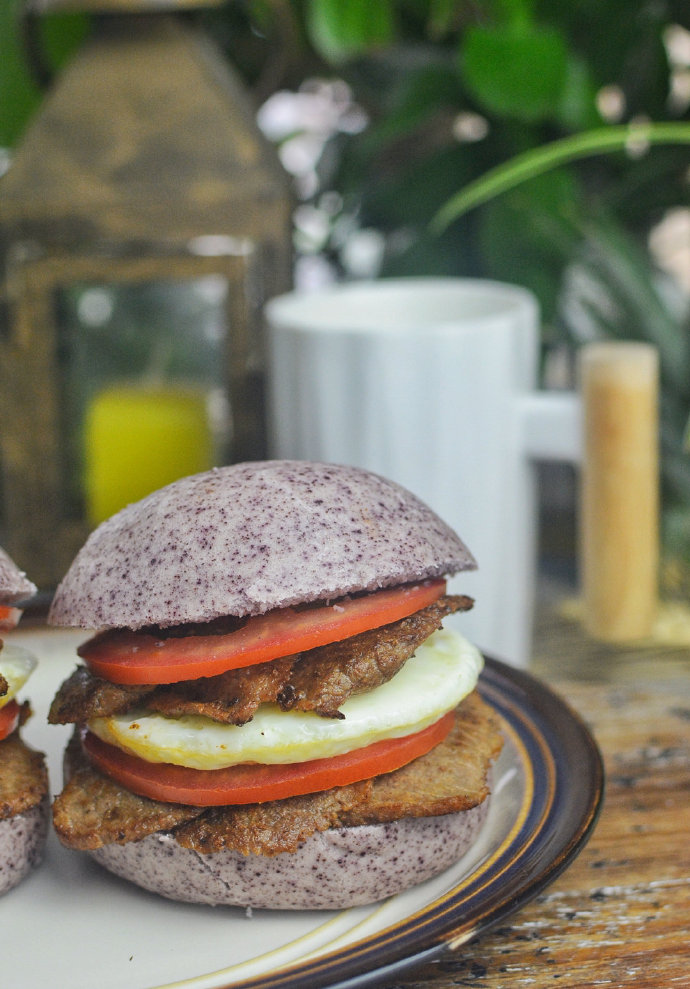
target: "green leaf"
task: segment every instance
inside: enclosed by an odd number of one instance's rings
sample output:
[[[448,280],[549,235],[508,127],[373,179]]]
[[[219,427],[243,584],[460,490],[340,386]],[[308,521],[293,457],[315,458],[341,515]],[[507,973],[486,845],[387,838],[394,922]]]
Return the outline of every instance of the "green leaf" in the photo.
[[[39,103],[39,94],[36,86],[29,77],[20,44],[17,20],[18,13],[16,4],[0,3],[0,147],[8,147],[14,144],[22,130],[27,119]]]
[[[30,117],[40,106],[42,95],[31,74],[21,35],[20,22],[20,12],[22,5],[21,0],[0,1],[0,147],[12,147],[20,137]],[[46,58],[50,65],[58,68],[70,57],[87,32],[88,22],[84,15],[72,14],[44,16],[41,22],[40,42],[44,48]]]
[[[501,22],[512,28],[523,27],[532,23],[534,16],[534,11],[537,0],[494,0],[496,16],[500,17]]]
[[[557,110],[558,121],[569,131],[584,130],[602,125],[602,119],[596,105],[597,87],[591,77],[587,63],[572,51],[567,60],[566,73]]]
[[[317,51],[327,60],[336,64],[370,49],[389,43],[395,35],[395,26],[392,0],[377,0],[373,3],[368,0],[311,0],[307,10],[306,26],[312,43]]]
[[[520,29],[497,27],[474,26],[467,31],[461,54],[462,71],[468,88],[487,111],[527,122],[541,121],[554,117],[561,100],[567,72],[567,48],[559,31],[543,28]]]
[[[489,170],[481,177],[463,188],[448,200],[432,221],[433,227],[438,233],[470,210],[538,175],[565,164],[591,156],[625,150],[630,143],[669,144],[690,145],[690,123],[679,122],[661,123],[652,122],[596,128],[535,147]]]

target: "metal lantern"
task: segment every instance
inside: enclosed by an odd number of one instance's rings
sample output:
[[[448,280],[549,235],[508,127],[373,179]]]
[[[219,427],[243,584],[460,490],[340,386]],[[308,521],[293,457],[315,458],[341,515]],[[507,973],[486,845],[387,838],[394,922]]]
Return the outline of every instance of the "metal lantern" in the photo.
[[[264,453],[260,309],[264,299],[290,286],[290,199],[287,183],[277,159],[256,127],[252,104],[230,68],[195,24],[144,0],[82,0],[79,9],[98,8],[91,37],[55,82],[0,182],[1,320],[0,417],[4,545],[42,587],[54,586],[90,528],[116,509],[175,478],[220,462],[261,457]],[[167,7],[199,7],[199,0],[178,0]],[[43,7],[67,8],[64,0],[43,0]]]

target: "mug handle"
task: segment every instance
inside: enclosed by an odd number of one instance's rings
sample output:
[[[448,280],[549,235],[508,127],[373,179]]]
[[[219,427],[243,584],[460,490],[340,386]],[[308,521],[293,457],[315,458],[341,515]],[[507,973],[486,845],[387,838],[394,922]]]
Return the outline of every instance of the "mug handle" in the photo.
[[[579,464],[583,455],[583,407],[581,398],[578,392],[545,390],[526,393],[519,398],[517,411],[522,442],[520,447],[528,458],[538,460],[558,460]]]

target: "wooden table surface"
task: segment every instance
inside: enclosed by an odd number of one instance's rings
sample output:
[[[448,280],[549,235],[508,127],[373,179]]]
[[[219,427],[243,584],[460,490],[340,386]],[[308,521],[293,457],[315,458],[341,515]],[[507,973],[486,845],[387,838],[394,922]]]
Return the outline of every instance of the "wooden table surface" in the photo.
[[[388,989],[450,989],[457,986],[491,989],[604,986],[667,989],[690,986],[690,649],[662,647],[619,648],[587,641],[577,622],[564,620],[554,604],[542,609],[536,621],[533,673],[554,687],[587,722],[602,751],[607,777],[604,804],[595,829],[583,851],[564,873],[536,899],[522,908],[507,923],[451,954],[381,985]]]

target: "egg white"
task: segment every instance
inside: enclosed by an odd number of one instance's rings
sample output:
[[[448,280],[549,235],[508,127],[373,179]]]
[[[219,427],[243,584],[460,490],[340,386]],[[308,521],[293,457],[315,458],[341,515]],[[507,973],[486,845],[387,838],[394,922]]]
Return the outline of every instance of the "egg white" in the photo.
[[[371,691],[350,697],[340,708],[345,719],[324,718],[313,712],[283,711],[275,704],[262,705],[248,724],[240,726],[217,723],[203,716],[189,715],[174,718],[143,710],[89,720],[88,727],[101,739],[150,762],[162,762],[202,769],[215,769],[243,763],[294,763],[341,754],[387,738],[401,737],[423,729],[457,706],[475,687],[484,661],[478,650],[454,630],[443,628],[434,633],[389,681]]]
[[[0,708],[14,698],[25,683],[37,665],[37,660],[29,651],[24,648],[5,642],[0,652],[0,673],[8,683],[8,691],[0,699]]]

